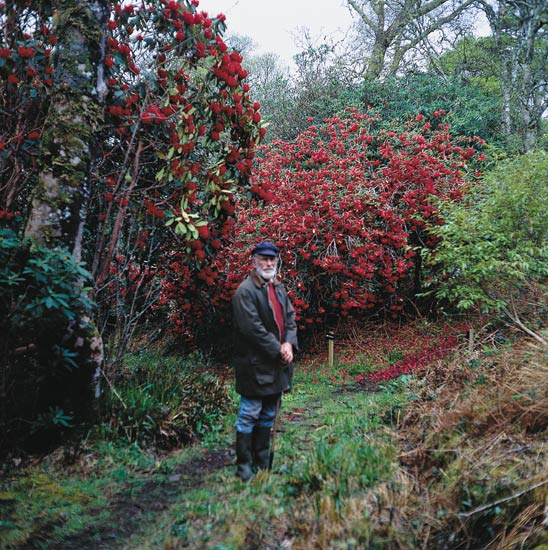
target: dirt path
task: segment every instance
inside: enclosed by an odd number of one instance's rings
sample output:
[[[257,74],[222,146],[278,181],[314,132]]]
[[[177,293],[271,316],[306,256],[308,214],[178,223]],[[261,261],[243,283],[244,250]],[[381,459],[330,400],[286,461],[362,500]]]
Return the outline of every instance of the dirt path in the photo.
[[[156,472],[149,474],[139,474],[128,484],[126,489],[116,495],[109,507],[109,521],[99,526],[90,527],[77,535],[66,539],[59,543],[49,543],[48,550],[72,550],[79,548],[90,550],[110,550],[128,548],[127,543],[130,538],[152,524],[159,515],[165,512],[177,502],[181,500],[181,495],[203,485],[207,478],[213,473],[225,470],[227,475],[232,476],[234,469],[234,448],[230,446],[222,449],[204,450],[203,454],[175,466],[174,470],[167,475]],[[297,423],[304,424],[308,422],[315,406],[313,404],[310,409],[291,407],[282,410],[276,429],[276,441],[279,442],[287,426]],[[88,515],[98,514],[102,510],[89,510]],[[136,481],[141,483],[138,489],[134,487]]]
[[[222,449],[206,450],[201,455],[183,463],[178,464],[169,475],[161,474],[156,472],[149,474],[144,473],[138,474],[128,483],[126,488],[115,496],[109,506],[109,521],[98,526],[89,527],[77,535],[66,539],[58,543],[50,542],[47,548],[51,550],[72,550],[79,548],[90,550],[109,550],[125,548],[126,541],[154,521],[154,517],[166,511],[177,501],[181,501],[181,494],[201,486],[210,474],[226,469],[229,476],[234,464],[234,450],[232,446]],[[302,422],[307,415],[303,409],[282,411],[276,432],[277,439],[284,434],[284,423]],[[29,547],[35,547],[47,540],[46,533],[42,532],[41,536],[29,541]],[[97,509],[86,512],[90,516],[98,515],[102,510]],[[141,482],[137,490],[134,485]]]
[[[225,449],[207,451],[200,457],[178,465],[170,475],[152,474],[136,491],[131,485],[116,496],[109,506],[109,522],[98,527],[90,527],[76,536],[68,538],[60,543],[48,543],[48,550],[69,550],[80,549],[91,550],[124,548],[124,542],[153,520],[154,516],[165,511],[188,489],[201,486],[208,475],[216,470],[232,466],[233,452],[231,448]],[[39,546],[40,540],[30,540],[29,547]],[[93,516],[102,510],[90,510],[87,514]],[[44,539],[40,537],[42,544]]]

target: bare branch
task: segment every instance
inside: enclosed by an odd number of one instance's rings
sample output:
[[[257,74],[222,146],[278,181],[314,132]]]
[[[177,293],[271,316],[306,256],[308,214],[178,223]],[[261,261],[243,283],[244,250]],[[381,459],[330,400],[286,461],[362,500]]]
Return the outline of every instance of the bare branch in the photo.
[[[494,502],[481,506],[472,510],[468,512],[459,513],[458,515],[463,518],[467,518],[477,514],[491,509],[499,505],[520,497],[527,493],[532,491],[547,484],[548,484],[548,479],[545,479],[535,484],[509,496],[498,500]]]

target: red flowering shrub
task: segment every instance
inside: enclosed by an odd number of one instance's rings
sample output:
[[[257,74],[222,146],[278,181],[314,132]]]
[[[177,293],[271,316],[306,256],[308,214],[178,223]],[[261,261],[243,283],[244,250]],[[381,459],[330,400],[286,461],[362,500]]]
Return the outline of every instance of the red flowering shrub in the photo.
[[[100,326],[108,330],[122,319],[138,319],[158,295],[159,281],[168,265],[163,259],[173,256],[192,267],[207,257],[201,239],[217,237],[234,211],[233,192],[247,185],[255,146],[265,131],[260,126],[259,106],[251,100],[240,53],[230,51],[222,39],[226,20],[222,14],[212,17],[198,9],[198,0],[130,2],[112,0],[105,26],[104,56],[95,75],[85,77],[96,80],[96,96],[103,107],[97,122],[96,156],[89,179],[91,199],[88,210],[83,257],[92,271],[95,289],[94,298],[101,307]],[[66,16],[57,1],[32,1],[0,2],[0,21],[5,29],[0,38],[0,209],[7,212],[21,211],[22,227],[30,207],[30,199],[40,167],[40,142],[47,119],[50,96],[62,82],[57,82],[53,59],[57,42],[54,11],[59,10],[57,21]]]
[[[0,2],[0,23],[3,29],[0,39],[0,206],[10,211],[23,210],[32,188],[29,175],[34,170],[40,142],[41,132],[47,114],[48,98],[53,82],[52,49],[56,41],[51,32],[52,5],[46,1],[36,10],[25,8],[22,2]]]
[[[200,238],[205,235],[217,235],[230,220],[233,209],[233,191],[248,182],[254,147],[264,131],[259,125],[257,107],[251,100],[240,53],[229,51],[221,36],[224,26],[224,16],[211,17],[196,8],[198,2],[178,2],[156,1],[143,6],[122,4],[115,8],[110,24],[111,35],[107,41],[106,80],[108,87],[108,115],[115,130],[114,138],[105,152],[97,205],[97,239],[94,245],[100,256],[97,262],[96,287],[104,289],[98,297],[105,304],[106,314],[110,316],[112,302],[131,304],[137,298],[137,310],[146,311],[157,298],[161,281],[171,270],[169,258],[176,257],[190,277],[194,276],[196,267],[207,258]],[[119,283],[130,279],[129,265],[147,276],[137,279],[142,285]],[[124,228],[116,235],[119,219]],[[123,260],[115,261],[115,250]],[[120,243],[124,243],[126,250],[119,250]],[[148,230],[146,238],[142,232],[143,227]],[[130,212],[133,221],[126,221]],[[167,224],[169,231],[162,230]]]
[[[264,148],[253,175],[250,196],[240,198],[232,243],[227,243],[207,269],[200,272],[203,284],[180,292],[180,280],[176,279],[165,287],[164,300],[179,304],[172,312],[176,330],[187,332],[207,310],[209,317],[217,311],[224,315],[233,292],[248,270],[250,249],[255,241],[271,238],[282,250],[281,274],[297,311],[297,318],[301,329],[328,324],[341,316],[361,317],[381,313],[396,317],[402,313],[405,301],[420,291],[422,250],[434,248],[437,242],[428,229],[444,222],[432,199],[458,200],[465,185],[468,161],[477,154],[470,138],[454,138],[442,120],[444,112],[436,112],[430,122],[418,116],[405,124],[394,123],[394,131],[383,130],[379,118],[349,109],[346,116],[328,119],[322,127],[311,127],[292,143],[277,141]]]

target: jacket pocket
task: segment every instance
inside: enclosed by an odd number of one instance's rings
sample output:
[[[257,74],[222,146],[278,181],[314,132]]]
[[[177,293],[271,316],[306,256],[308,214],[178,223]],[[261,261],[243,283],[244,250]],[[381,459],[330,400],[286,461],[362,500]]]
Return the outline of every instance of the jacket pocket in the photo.
[[[254,365],[256,380],[259,385],[266,385],[274,383],[275,376],[274,369],[270,365],[260,362],[254,362],[253,367]]]

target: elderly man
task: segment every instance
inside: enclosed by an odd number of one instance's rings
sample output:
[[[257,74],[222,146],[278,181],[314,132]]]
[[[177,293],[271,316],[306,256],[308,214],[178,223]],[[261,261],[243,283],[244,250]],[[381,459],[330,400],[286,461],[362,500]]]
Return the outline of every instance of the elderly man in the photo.
[[[235,347],[234,362],[236,374],[236,391],[242,396],[236,426],[237,476],[244,481],[250,480],[256,470],[270,468],[270,452],[271,430],[280,406],[282,393],[290,391],[293,368],[292,364],[294,353],[298,348],[297,332],[294,309],[282,285],[276,278],[279,254],[278,248],[270,242],[262,242],[254,247],[251,254],[252,271],[237,289],[232,302],[235,331]]]

